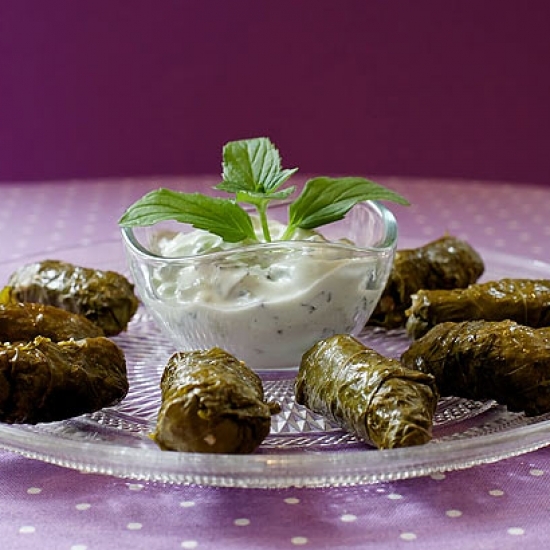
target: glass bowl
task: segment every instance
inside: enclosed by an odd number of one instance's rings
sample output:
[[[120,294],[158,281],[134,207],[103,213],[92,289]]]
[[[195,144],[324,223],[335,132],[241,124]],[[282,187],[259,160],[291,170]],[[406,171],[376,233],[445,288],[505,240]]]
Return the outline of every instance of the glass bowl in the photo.
[[[152,226],[121,229],[130,272],[140,298],[159,328],[180,351],[221,347],[257,371],[297,368],[304,352],[321,339],[338,333],[359,334],[372,312],[384,288],[392,265],[397,239],[397,225],[393,214],[379,203],[368,201],[355,205],[344,219],[318,228],[319,240],[294,240],[255,244],[216,251],[175,256],[162,255],[160,244],[178,233],[185,234],[195,230],[186,224],[163,222]],[[288,203],[279,203],[269,208],[269,219],[283,223],[287,221]]]

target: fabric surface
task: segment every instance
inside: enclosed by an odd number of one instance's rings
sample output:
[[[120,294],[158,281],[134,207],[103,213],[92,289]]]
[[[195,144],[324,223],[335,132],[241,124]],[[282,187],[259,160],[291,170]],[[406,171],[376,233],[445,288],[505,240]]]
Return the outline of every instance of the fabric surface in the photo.
[[[266,548],[397,549],[540,549],[549,543],[550,447],[524,455],[467,469],[407,480],[343,488],[263,490],[170,485],[157,482],[143,482],[81,472],[22,457],[13,453],[0,451],[0,549],[82,550],[146,548],[151,549],[262,549]],[[521,256],[543,261],[550,260],[547,244],[550,234],[550,187],[476,182],[390,179],[379,180],[408,197],[411,207],[392,207],[398,219],[401,239],[427,241],[447,231],[470,241],[474,246],[512,256]],[[150,189],[160,186],[192,190],[217,183],[215,177],[180,180],[119,180],[52,182],[36,184],[0,184],[0,285],[6,281],[11,264],[33,255],[47,256],[63,247],[82,247],[119,238],[117,220],[126,206]]]

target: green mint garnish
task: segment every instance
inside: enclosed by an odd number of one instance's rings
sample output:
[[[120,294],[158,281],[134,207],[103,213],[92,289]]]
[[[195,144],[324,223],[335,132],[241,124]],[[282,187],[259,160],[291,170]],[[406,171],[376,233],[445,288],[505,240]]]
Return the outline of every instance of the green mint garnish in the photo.
[[[286,200],[295,190],[295,186],[281,187],[298,169],[282,169],[279,152],[267,137],[230,142],[224,146],[223,153],[223,181],[214,188],[234,195],[233,199],[217,198],[199,193],[187,193],[161,189],[150,192],[129,207],[119,221],[120,226],[141,226],[152,225],[160,221],[173,220],[216,234],[227,242],[258,241],[250,216],[238,203],[255,206],[261,224],[264,241],[271,242],[268,224],[268,205],[275,200]],[[340,178],[318,177],[307,181],[301,193],[289,206],[289,223],[282,240],[290,239],[298,228],[311,229],[342,219],[356,203],[370,200],[387,200],[407,206],[409,202],[400,195],[376,183],[361,177],[344,177]]]

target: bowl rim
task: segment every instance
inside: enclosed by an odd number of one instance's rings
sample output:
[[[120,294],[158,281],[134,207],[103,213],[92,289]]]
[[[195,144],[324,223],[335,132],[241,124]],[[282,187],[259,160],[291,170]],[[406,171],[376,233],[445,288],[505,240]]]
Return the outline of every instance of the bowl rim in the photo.
[[[303,248],[305,244],[310,249],[325,248],[352,250],[362,253],[370,253],[383,254],[395,250],[398,238],[398,229],[396,217],[391,210],[379,202],[373,200],[357,203],[353,208],[369,207],[375,211],[381,219],[385,228],[385,233],[381,241],[372,246],[366,247],[357,246],[343,242],[327,241],[315,241],[295,239],[291,240],[278,240],[270,242],[262,242],[249,244],[214,252],[206,252],[202,254],[175,256],[163,256],[145,248],[136,237],[133,226],[121,226],[121,232],[126,248],[136,255],[152,260],[158,260],[174,262],[183,261],[196,261],[201,258],[217,259],[237,253],[254,253],[259,251],[274,250],[283,248],[290,249]],[[281,208],[292,201],[282,201],[273,206],[273,208]],[[146,227],[154,227],[155,224]],[[249,206],[248,210],[253,210]]]

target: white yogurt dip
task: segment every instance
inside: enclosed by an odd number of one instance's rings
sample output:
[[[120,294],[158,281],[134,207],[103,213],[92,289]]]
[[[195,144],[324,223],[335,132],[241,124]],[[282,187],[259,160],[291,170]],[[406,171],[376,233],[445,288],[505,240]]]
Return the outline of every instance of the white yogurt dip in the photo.
[[[153,250],[163,257],[193,256],[210,252],[235,249],[230,261],[188,261],[179,266],[158,266],[153,273],[151,283],[154,297],[143,296],[146,305],[173,340],[175,334],[182,335],[178,343],[182,349],[204,349],[216,345],[231,353],[257,370],[291,368],[298,366],[303,353],[319,340],[338,333],[358,333],[379,297],[381,289],[372,282],[380,280],[377,260],[367,255],[356,254],[353,248],[313,244],[327,242],[315,232],[302,230],[293,239],[311,241],[312,246],[285,246],[285,241],[274,243],[277,248],[264,250],[257,255],[244,253],[241,258],[234,258],[243,244],[230,244],[207,232],[197,230],[186,234],[174,234],[158,237]],[[271,221],[270,227],[274,239],[281,235],[285,225]]]

